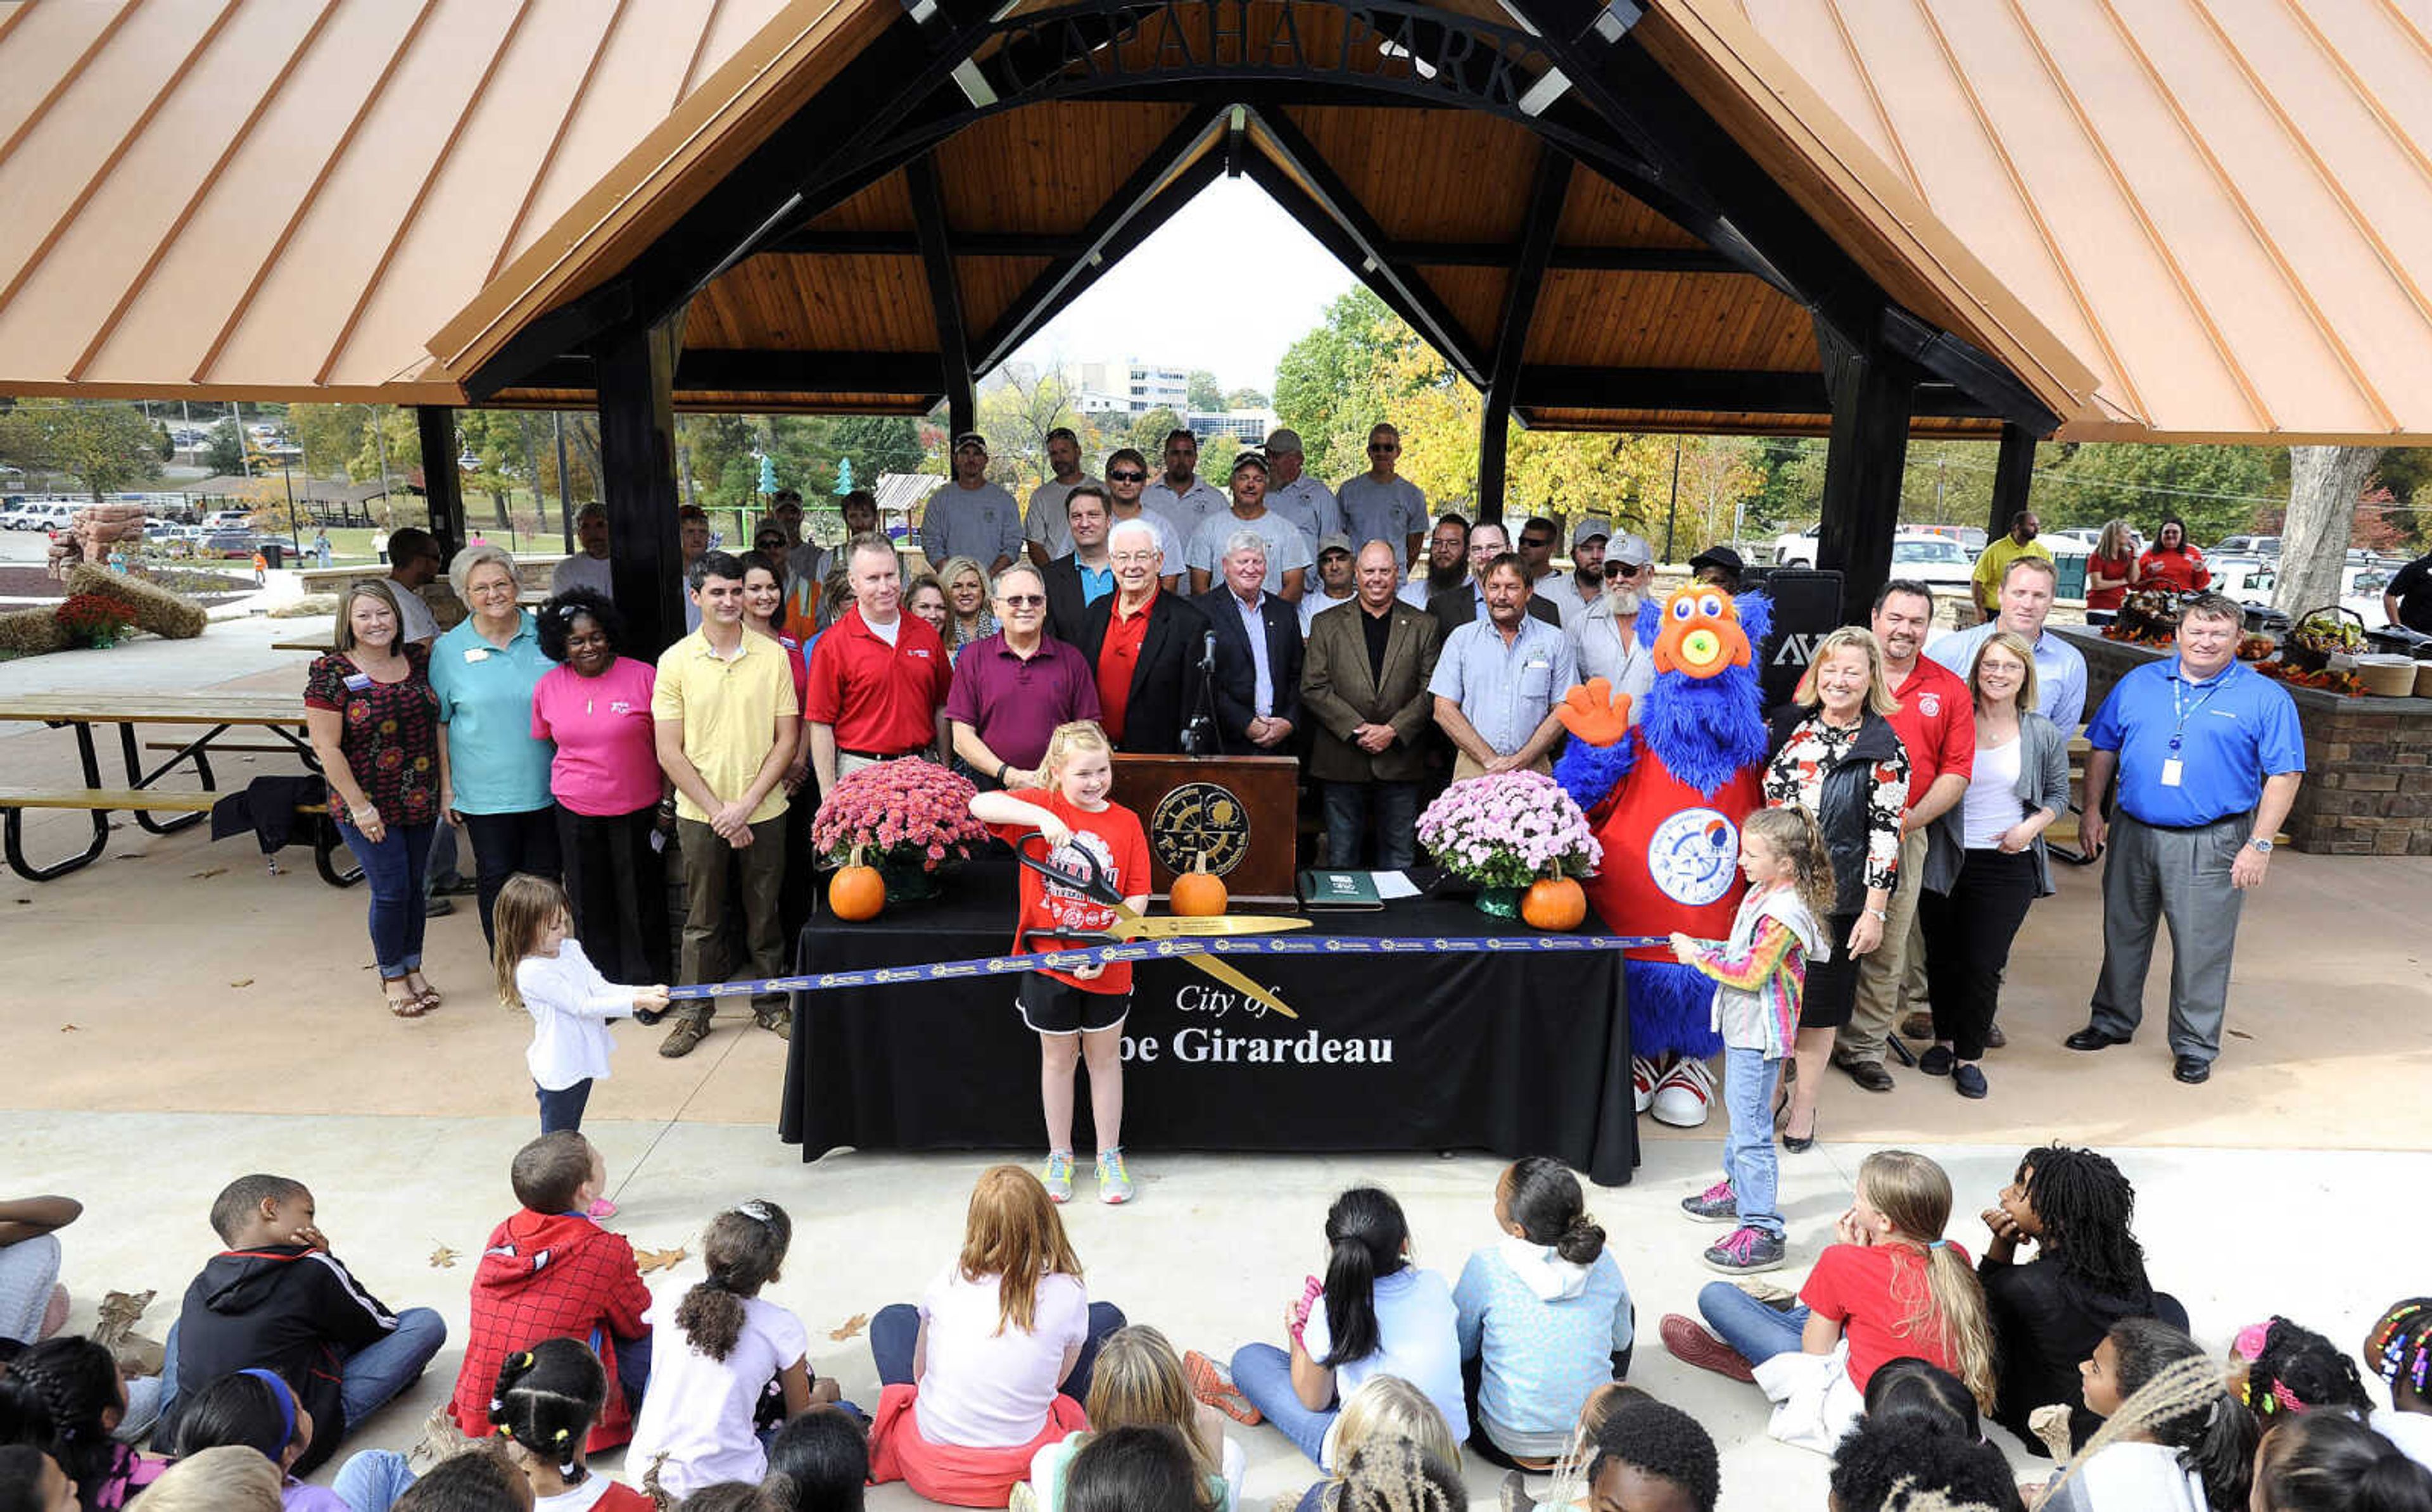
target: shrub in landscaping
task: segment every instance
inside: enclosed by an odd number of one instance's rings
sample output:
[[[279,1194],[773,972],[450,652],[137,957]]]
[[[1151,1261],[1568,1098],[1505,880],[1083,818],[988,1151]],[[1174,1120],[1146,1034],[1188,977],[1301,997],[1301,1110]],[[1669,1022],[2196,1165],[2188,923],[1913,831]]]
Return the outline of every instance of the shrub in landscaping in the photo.
[[[201,635],[209,620],[204,608],[184,596],[132,577],[89,563],[70,568],[67,582],[71,596],[92,594],[121,603],[132,612],[136,627],[165,639],[189,639]]]

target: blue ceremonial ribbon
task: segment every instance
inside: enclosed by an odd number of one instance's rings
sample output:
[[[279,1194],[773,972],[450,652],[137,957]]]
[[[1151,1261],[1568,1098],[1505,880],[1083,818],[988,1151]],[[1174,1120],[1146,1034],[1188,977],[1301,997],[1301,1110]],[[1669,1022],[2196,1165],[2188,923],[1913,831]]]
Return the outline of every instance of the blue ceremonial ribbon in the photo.
[[[1670,937],[1554,934],[1470,937],[1385,937],[1278,934],[1163,939],[1053,951],[670,987],[671,1000],[805,992],[1007,975],[1037,969],[1072,970],[1097,965],[1188,957],[1194,954],[1252,955],[1549,953],[1656,948],[1667,945]]]

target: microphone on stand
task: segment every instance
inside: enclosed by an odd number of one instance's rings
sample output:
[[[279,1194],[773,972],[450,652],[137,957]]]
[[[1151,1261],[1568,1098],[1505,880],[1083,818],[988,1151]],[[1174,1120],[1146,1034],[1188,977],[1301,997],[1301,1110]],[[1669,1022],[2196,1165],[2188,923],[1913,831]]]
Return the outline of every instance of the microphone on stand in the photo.
[[[1200,670],[1204,673],[1212,672],[1214,666],[1216,639],[1215,632],[1211,629],[1204,632],[1202,656],[1199,664]]]

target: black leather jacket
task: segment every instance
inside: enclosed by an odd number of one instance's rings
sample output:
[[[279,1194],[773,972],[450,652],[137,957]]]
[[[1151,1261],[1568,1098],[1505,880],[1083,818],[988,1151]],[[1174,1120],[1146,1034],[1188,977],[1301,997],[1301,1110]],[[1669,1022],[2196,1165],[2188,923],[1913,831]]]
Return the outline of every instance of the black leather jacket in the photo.
[[[1855,738],[1827,772],[1820,789],[1817,823],[1825,837],[1835,882],[1834,916],[1855,916],[1864,911],[1866,891],[1866,875],[1868,851],[1868,804],[1874,784],[1873,768],[1877,764],[1896,758],[1902,751],[1897,732],[1884,717],[1866,710]],[[1777,714],[1772,721],[1770,748],[1778,755],[1814,711],[1794,705]]]

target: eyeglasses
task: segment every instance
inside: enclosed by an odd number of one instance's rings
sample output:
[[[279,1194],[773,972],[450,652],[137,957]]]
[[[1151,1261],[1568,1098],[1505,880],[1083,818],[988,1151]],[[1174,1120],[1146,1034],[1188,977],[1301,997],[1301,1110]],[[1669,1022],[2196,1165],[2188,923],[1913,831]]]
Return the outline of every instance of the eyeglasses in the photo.
[[[1373,453],[1392,453],[1396,452],[1400,449],[1397,444],[1382,443],[1371,443],[1366,449]]]
[[[1044,595],[1007,595],[999,596],[999,602],[1010,608],[1020,609],[1043,607],[1046,601]]]
[[[771,536],[758,539],[755,543],[756,548],[765,551],[784,548],[786,544],[783,538]]]
[[[1617,578],[1634,576],[1646,569],[1624,562],[1610,561],[1603,563],[1602,573],[1605,580],[1610,580]]]
[[[1129,482],[1144,481],[1148,476],[1146,472],[1141,470],[1109,470],[1107,477],[1109,481]]]

